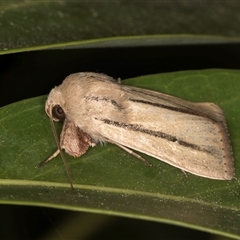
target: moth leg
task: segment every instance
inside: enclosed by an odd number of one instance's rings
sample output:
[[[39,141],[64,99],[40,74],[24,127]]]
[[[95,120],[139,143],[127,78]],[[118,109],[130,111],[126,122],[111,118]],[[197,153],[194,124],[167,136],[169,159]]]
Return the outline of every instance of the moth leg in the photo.
[[[118,78],[117,80],[120,85],[121,83],[121,78]]]
[[[136,153],[134,152],[130,149],[124,146],[114,142],[109,141],[109,142],[114,144],[121,148],[127,152],[140,160],[144,162],[144,164],[145,164],[151,167],[153,165],[146,160]]]
[[[184,174],[187,179],[188,177],[187,173],[183,170],[181,168],[182,173]]]
[[[44,165],[50,161],[57,156],[60,152],[60,151],[58,148],[51,156],[38,164],[37,167],[40,167]]]

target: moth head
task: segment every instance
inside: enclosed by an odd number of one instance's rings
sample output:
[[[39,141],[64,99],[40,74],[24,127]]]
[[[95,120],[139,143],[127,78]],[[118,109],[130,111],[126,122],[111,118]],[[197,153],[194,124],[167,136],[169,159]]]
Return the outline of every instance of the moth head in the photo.
[[[60,87],[55,87],[50,93],[46,102],[45,106],[45,110],[48,116],[55,121],[57,121],[64,120],[66,116],[65,115],[64,107],[64,103],[61,92],[59,88]]]

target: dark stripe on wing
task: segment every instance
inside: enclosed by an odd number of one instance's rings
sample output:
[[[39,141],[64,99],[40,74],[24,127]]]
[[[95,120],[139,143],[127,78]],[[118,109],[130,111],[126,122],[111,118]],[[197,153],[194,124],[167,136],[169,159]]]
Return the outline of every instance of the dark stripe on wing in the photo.
[[[214,115],[209,114],[202,111],[200,106],[200,110],[196,110],[192,109],[192,107],[185,106],[184,104],[177,103],[176,101],[172,101],[172,99],[168,99],[164,97],[156,95],[155,93],[150,90],[140,89],[136,88],[132,88],[131,87],[130,92],[134,92],[137,94],[143,94],[151,97],[156,98],[160,100],[168,101],[179,107],[174,107],[168,106],[163,104],[164,107],[165,105],[167,109],[193,115],[198,116],[200,116],[218,123],[218,122],[222,123],[223,121],[222,116],[219,120],[219,116],[217,117]],[[144,101],[142,103],[150,104],[153,103],[148,101],[137,99],[130,99],[132,100],[142,102],[140,101]],[[152,106],[160,107],[162,106],[157,106],[158,103],[157,102],[155,106],[154,103]],[[196,108],[197,109],[197,105]]]
[[[143,100],[135,99],[130,99],[128,100],[133,102],[140,103],[141,103],[153,106],[162,108],[173,111],[178,112],[179,112],[183,113],[197,116],[201,116],[204,117],[203,114],[199,113],[199,112],[188,109],[183,109],[175,107],[169,106],[162,104],[152,102]]]
[[[152,136],[165,139],[171,142],[175,142],[185,147],[190,148],[195,150],[210,153],[208,154],[213,154],[214,150],[212,149],[207,150],[209,149],[202,148],[195,144],[190,143],[182,140],[177,139],[176,137],[162,132],[160,131],[155,131],[144,128],[142,125],[132,124],[121,123],[116,121],[114,121],[107,119],[99,119],[102,121],[106,124],[107,124],[133,131],[140,132],[151,135]]]
[[[104,97],[90,96],[85,96],[83,97],[87,100],[94,101],[98,101],[96,102],[101,101],[103,101],[111,103],[114,107],[118,108],[118,110],[120,110],[124,109],[122,105],[118,104],[115,100],[107,98],[108,97]]]

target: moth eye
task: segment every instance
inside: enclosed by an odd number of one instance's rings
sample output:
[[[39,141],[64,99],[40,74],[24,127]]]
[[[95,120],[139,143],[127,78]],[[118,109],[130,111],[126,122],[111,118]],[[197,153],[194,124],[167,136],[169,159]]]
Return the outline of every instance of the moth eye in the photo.
[[[55,105],[52,109],[52,116],[57,119],[60,120],[66,119],[65,118],[65,113],[64,111],[60,105]]]

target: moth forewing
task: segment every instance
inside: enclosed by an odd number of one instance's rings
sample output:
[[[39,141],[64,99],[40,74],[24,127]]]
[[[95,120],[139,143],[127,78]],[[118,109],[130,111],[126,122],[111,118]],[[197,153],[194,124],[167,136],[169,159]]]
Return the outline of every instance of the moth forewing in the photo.
[[[222,111],[217,105],[210,103],[194,103],[170,96],[163,94],[143,89],[132,87],[123,87],[125,93],[128,97],[128,102],[129,114],[128,123],[116,122],[106,118],[102,122],[106,125],[100,128],[101,134],[105,134],[110,139],[130,148],[144,153],[193,174],[209,178],[218,179],[232,179],[234,175],[233,158],[224,116]]]
[[[49,116],[49,111],[52,111],[50,106],[59,106],[64,113],[65,123],[60,138],[60,147],[73,156],[79,156],[85,152],[89,146],[93,146],[100,141],[112,142],[120,146],[126,147],[144,153],[190,173],[201,176],[214,179],[232,179],[234,175],[234,170],[232,152],[225,120],[222,110],[216,105],[212,103],[194,103],[161,93],[139,88],[121,85],[113,81],[113,79],[103,74],[91,73],[79,73],[68,76],[60,86],[53,89],[50,94],[46,103],[46,111]],[[53,115],[53,119],[57,120],[59,118]]]

